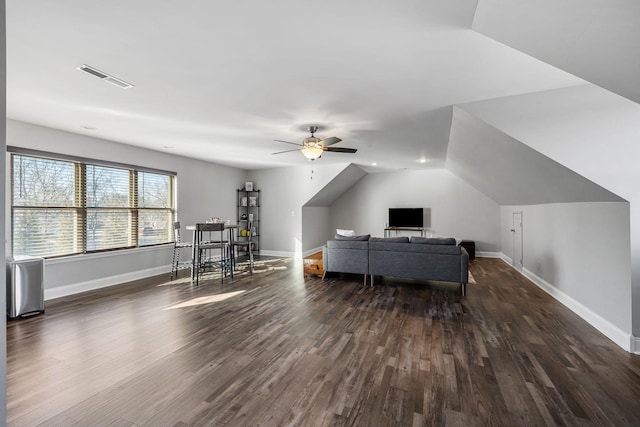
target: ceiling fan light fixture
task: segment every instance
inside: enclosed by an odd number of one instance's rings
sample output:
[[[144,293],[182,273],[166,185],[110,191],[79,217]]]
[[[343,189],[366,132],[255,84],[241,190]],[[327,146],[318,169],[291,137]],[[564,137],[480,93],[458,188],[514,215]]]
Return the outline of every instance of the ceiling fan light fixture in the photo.
[[[300,150],[305,157],[310,160],[314,160],[318,158],[322,155],[323,151],[322,147],[311,145],[305,145],[305,147],[304,147]]]
[[[302,144],[281,140],[273,140],[275,141],[297,146],[300,148],[282,151],[272,154],[279,154],[294,151],[299,151],[308,159],[313,161],[321,157],[324,151],[340,153],[355,153],[357,149],[342,147],[336,147],[332,145],[339,143],[342,139],[335,137],[331,137],[324,139],[318,138],[313,134],[318,130],[318,126],[309,126],[307,129],[312,135],[302,140]]]

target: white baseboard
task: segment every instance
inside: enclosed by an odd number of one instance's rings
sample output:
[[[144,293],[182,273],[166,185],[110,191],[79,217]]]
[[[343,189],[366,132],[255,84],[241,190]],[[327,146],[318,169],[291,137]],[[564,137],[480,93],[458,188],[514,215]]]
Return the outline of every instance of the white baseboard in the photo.
[[[44,290],[44,299],[48,300],[87,291],[103,288],[149,277],[170,272],[172,267],[169,265],[111,276],[83,282],[47,289]]]
[[[260,255],[271,256],[275,256],[289,258],[300,259],[315,253],[322,251],[323,245],[318,247],[304,251],[302,255],[291,252],[282,251],[262,250],[260,251]]]
[[[502,259],[504,262],[512,266],[512,258],[511,258],[503,253],[499,253],[499,254],[498,258]]]
[[[323,246],[321,246],[316,248],[308,250],[303,253],[303,256],[306,257],[310,255],[314,254],[318,252],[322,252]]]
[[[607,320],[553,285],[525,268],[521,271],[514,268],[533,283],[580,317],[626,351],[633,352],[632,342],[634,338],[629,334]],[[511,259],[502,253],[500,257],[512,267]],[[636,345],[640,345],[638,340],[636,337]]]
[[[491,258],[501,258],[501,254],[498,252],[478,251],[476,251],[476,257]]]

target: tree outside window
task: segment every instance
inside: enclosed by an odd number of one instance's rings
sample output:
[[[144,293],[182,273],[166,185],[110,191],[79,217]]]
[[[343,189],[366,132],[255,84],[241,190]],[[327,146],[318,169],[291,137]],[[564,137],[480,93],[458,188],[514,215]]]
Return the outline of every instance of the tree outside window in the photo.
[[[50,257],[167,243],[172,241],[172,227],[174,215],[173,197],[174,179],[172,175],[84,163],[13,154],[12,159],[12,254],[17,255],[26,255]]]

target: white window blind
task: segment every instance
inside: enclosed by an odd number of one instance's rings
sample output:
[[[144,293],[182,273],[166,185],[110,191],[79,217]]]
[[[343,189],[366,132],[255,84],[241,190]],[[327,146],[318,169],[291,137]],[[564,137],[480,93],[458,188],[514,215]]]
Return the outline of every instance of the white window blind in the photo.
[[[14,255],[52,256],[82,253],[82,245],[77,238],[82,225],[82,220],[80,190],[77,184],[78,167],[73,163],[69,162],[20,156],[14,156],[12,160],[13,164],[12,189],[12,238]]]
[[[138,238],[138,244],[141,246],[161,243],[161,242],[173,240],[173,193],[172,176],[146,172],[139,172],[137,178],[138,212],[138,223],[139,227]]]
[[[69,161],[18,154],[12,154],[12,254],[52,257],[173,242],[172,227],[175,209],[173,203],[174,176],[166,174],[73,161]]]

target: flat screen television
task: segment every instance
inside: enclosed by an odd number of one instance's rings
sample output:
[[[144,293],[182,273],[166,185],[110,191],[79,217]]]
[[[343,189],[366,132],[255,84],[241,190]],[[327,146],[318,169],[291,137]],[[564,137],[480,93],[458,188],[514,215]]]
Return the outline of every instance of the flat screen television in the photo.
[[[423,208],[389,208],[389,227],[409,227],[422,228],[424,225],[424,221]]]

